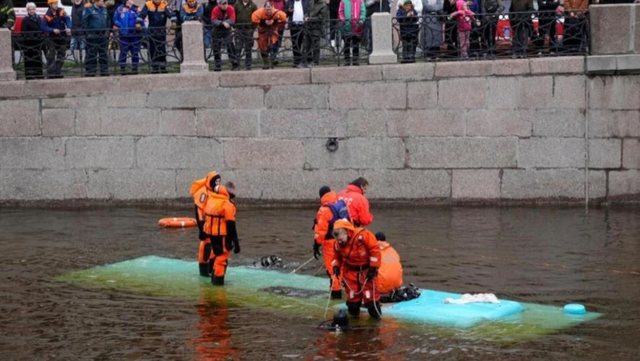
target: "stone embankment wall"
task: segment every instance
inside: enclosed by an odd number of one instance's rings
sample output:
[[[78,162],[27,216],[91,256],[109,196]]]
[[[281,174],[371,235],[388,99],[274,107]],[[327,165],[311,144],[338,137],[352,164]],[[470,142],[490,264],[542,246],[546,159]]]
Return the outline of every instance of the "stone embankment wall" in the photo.
[[[453,201],[540,201],[637,199],[640,194],[640,75],[585,75],[585,57],[453,63],[388,65],[240,72],[207,73],[203,75],[175,74],[148,76],[3,82],[0,93],[0,200],[4,202],[34,200],[158,200],[187,198],[189,183],[212,169],[222,172],[224,179],[236,181],[240,197],[265,200],[316,200],[318,188],[324,184],[339,188],[360,175],[370,180],[370,199],[423,199]],[[329,138],[337,138],[339,148],[331,153],[325,146]]]

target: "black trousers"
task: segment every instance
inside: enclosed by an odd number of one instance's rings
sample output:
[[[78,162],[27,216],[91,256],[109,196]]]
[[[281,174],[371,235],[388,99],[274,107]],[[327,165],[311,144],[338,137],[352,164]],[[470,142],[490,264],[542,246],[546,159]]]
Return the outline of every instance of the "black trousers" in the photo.
[[[87,55],[85,61],[85,68],[87,75],[95,75],[97,71],[97,66],[99,65],[101,75],[108,75],[108,41],[105,35],[104,37],[87,37],[86,43],[87,51]]]
[[[149,55],[152,69],[152,73],[166,73],[166,34],[162,33],[163,34],[151,34],[148,39],[149,39]]]
[[[254,41],[253,35],[254,31],[253,27],[243,28],[245,27],[238,27],[235,32],[236,36],[236,44],[237,54],[236,58],[238,63],[242,60],[243,54],[244,51],[245,63],[245,68],[250,68],[252,64],[252,52]]]
[[[237,66],[238,62],[236,59],[236,52],[235,47],[233,42],[232,33],[228,31],[221,31],[214,29],[212,37],[213,47],[213,51],[215,63],[215,68],[220,68],[222,63],[221,58],[221,49],[224,44],[225,48],[226,46],[227,54],[230,60],[234,67]]]

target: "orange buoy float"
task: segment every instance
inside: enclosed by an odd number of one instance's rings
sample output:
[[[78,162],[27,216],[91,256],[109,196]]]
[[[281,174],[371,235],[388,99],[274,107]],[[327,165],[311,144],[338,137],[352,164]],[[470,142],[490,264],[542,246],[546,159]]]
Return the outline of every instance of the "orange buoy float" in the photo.
[[[163,227],[172,228],[180,228],[193,227],[197,225],[196,219],[188,217],[169,217],[167,218],[163,218],[158,221],[159,226]]]

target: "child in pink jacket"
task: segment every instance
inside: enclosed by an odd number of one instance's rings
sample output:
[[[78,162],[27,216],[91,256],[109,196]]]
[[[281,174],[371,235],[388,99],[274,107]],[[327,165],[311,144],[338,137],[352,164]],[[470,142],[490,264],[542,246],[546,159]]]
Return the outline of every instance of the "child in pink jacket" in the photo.
[[[456,5],[457,11],[453,12],[450,16],[457,19],[457,24],[459,43],[459,47],[461,52],[460,56],[465,59],[468,58],[468,53],[470,42],[470,36],[472,28],[472,24],[474,13],[469,9],[468,5],[465,0],[457,0]]]

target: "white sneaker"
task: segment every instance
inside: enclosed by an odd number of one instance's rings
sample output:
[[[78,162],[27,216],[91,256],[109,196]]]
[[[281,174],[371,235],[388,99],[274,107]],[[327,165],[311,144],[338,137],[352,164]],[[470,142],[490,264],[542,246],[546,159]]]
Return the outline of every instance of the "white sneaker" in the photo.
[[[335,39],[333,40],[331,40],[331,47],[335,48],[336,47],[336,43]]]

